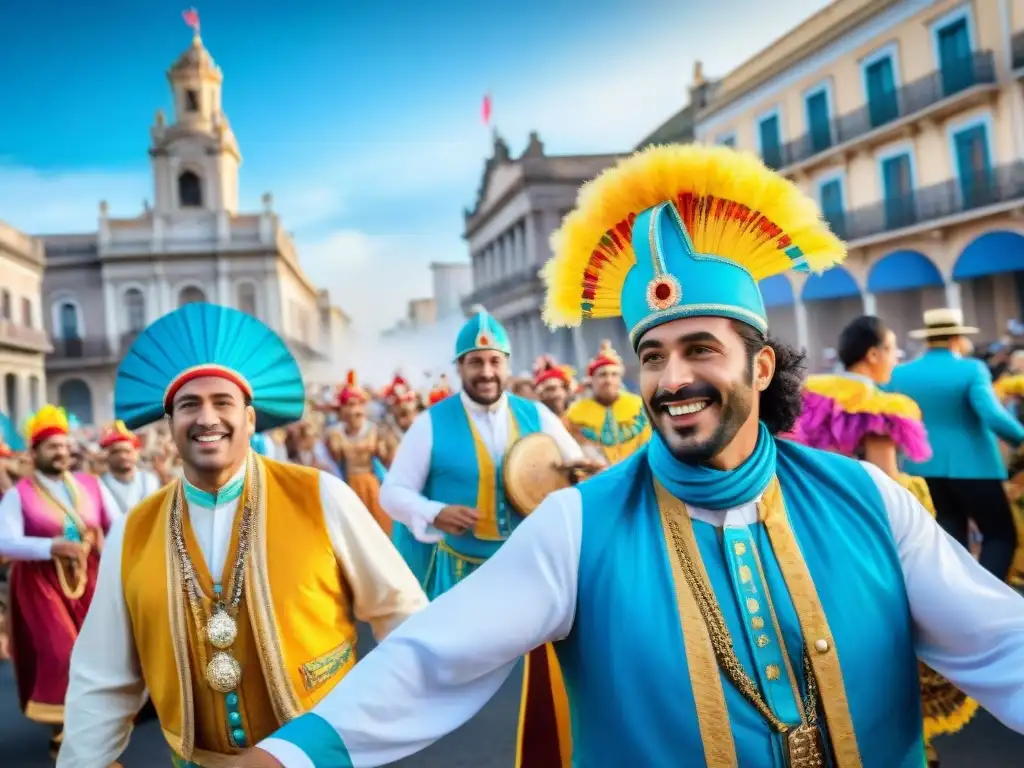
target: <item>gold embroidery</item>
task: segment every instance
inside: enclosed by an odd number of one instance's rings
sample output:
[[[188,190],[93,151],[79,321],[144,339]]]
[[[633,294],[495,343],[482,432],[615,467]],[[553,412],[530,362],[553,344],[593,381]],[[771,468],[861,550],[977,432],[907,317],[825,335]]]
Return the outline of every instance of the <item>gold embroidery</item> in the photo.
[[[764,622],[763,618],[755,616],[751,620],[752,627],[757,630],[761,630],[764,626]]]
[[[739,569],[739,574],[740,578],[743,583],[747,583],[751,581],[752,577],[752,572],[749,566],[745,565],[741,565]]]
[[[747,552],[747,548],[745,543],[741,542],[734,543],[734,548],[735,554],[739,556],[743,556]]]
[[[754,613],[758,612],[760,608],[758,601],[752,598],[748,598],[746,602],[746,606],[749,612]]]
[[[759,648],[763,648],[770,644],[770,639],[767,635],[763,634],[758,636],[757,640],[757,644]]]
[[[774,681],[779,679],[781,673],[779,667],[774,664],[770,664],[766,666],[765,674],[768,680]]]
[[[302,665],[300,671],[304,686],[308,692],[315,689],[331,679],[336,673],[342,669],[352,656],[353,648],[351,641],[346,641],[325,654]]]

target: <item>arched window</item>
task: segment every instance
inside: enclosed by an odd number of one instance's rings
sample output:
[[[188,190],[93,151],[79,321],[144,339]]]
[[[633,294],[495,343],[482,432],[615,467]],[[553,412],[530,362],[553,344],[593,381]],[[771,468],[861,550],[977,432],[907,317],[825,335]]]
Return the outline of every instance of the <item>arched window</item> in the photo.
[[[191,171],[185,171],[178,176],[178,185],[179,205],[182,207],[202,207],[202,194],[201,181],[198,175]]]
[[[4,393],[6,404],[6,412],[8,416],[13,424],[21,424],[21,419],[20,404],[18,401],[18,381],[16,375],[12,373],[9,373],[4,376]]]
[[[29,377],[29,407],[32,413],[38,411],[41,406],[40,399],[41,390],[40,385],[40,378],[34,374]]]
[[[61,338],[68,340],[75,340],[80,339],[81,335],[78,320],[78,314],[77,307],[73,302],[65,301],[60,306],[59,312],[60,330]]]
[[[193,286],[187,286],[180,291],[178,303],[179,307],[192,303],[201,303],[207,301],[205,294],[200,288]]]
[[[141,290],[137,288],[131,288],[125,292],[123,299],[126,317],[126,330],[130,333],[138,333],[145,329],[146,325],[146,313],[145,298]]]
[[[236,289],[237,297],[237,306],[239,310],[253,316],[257,316],[256,295],[255,285],[250,282],[239,283]]]
[[[0,320],[11,320],[11,295],[9,290],[5,288],[0,293]]]
[[[63,381],[58,388],[58,397],[59,405],[63,407],[69,415],[74,415],[82,425],[94,425],[92,394],[87,384],[80,379],[73,378]]]

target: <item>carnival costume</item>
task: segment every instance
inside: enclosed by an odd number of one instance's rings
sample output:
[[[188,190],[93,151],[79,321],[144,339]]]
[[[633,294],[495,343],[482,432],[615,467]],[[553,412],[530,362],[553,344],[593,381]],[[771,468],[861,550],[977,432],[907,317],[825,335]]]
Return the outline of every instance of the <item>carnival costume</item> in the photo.
[[[341,683],[320,705],[259,746],[280,757],[300,749],[317,768],[384,765],[421,749],[466,721],[496,692],[522,652],[552,641],[569,693],[572,745],[549,743],[550,752],[524,755],[523,766],[653,766],[681,760],[711,768],[802,768],[806,766],[917,768],[924,763],[917,651],[1015,729],[1024,730],[1024,602],[1007,586],[994,581],[944,535],[911,495],[875,467],[774,438],[762,423],[751,455],[731,472],[679,461],[658,434],[630,458],[574,487],[553,493],[525,520],[496,557],[443,599],[435,602],[365,659],[357,677]],[[844,259],[844,248],[823,222],[816,204],[755,157],[720,146],[658,146],[627,158],[586,186],[553,240],[555,255],[545,268],[545,318],[551,326],[577,325],[587,317],[623,316],[634,350],[653,327],[683,318],[715,316],[767,331],[766,311],[756,282],[793,268],[822,270]],[[951,606],[962,612],[964,623],[948,622]],[[388,702],[391,691],[402,691],[400,708]]]
[[[929,460],[931,451],[918,406],[908,396],[880,391],[870,379],[852,374],[810,376],[806,381],[803,392],[803,408],[793,438],[806,445],[858,458],[866,437],[880,436],[891,439],[898,453],[917,463]],[[925,741],[927,746],[935,736],[958,732],[970,721],[977,709],[977,704],[932,669],[921,663],[920,667]],[[935,509],[926,481],[902,472],[893,478],[914,495],[925,509],[934,517]]]
[[[550,382],[558,382],[565,390],[567,403],[572,396],[576,387],[575,376],[575,369],[571,366],[559,364],[553,356],[545,354],[538,357],[533,365],[533,387],[542,401],[541,393],[544,387],[551,386]],[[568,406],[565,413],[558,415],[568,429],[569,425],[567,414]]]
[[[370,512],[387,535],[392,535],[392,520],[381,506],[379,499],[381,486],[386,471],[380,457],[385,450],[376,426],[367,416],[364,420],[357,434],[349,435],[344,421],[328,433],[325,439],[331,458],[339,468],[342,479],[346,481]],[[339,394],[338,401],[340,410],[355,405],[366,405],[369,401],[369,394],[359,385],[355,371],[348,371],[346,383]]]
[[[93,598],[102,539],[118,512],[115,504],[92,475],[66,472],[54,478],[37,471],[20,479],[0,500],[0,555],[14,560],[10,573],[10,604],[9,627],[12,655],[20,703],[25,716],[34,721],[57,726],[63,722],[71,652]],[[70,428],[64,409],[45,404],[26,424],[25,437],[29,446],[35,448],[53,436],[68,436]],[[51,553],[53,539],[64,539],[86,545],[81,559],[69,562]]]
[[[451,396],[452,391],[446,374],[441,374],[438,378],[437,383],[430,389],[427,400],[428,406],[432,406]]]
[[[160,483],[156,475],[149,471],[134,466],[130,482],[124,482],[109,470],[101,476],[100,480],[115,500],[121,513],[126,514],[138,503],[159,489]],[[100,449],[107,450],[121,443],[126,443],[138,450],[142,448],[142,441],[121,421],[116,421],[114,425],[102,433],[99,443]]]
[[[604,405],[592,397],[577,400],[569,408],[565,416],[571,431],[583,444],[596,447],[604,460],[611,464],[615,464],[631,455],[650,439],[651,431],[643,401],[638,395],[622,390],[612,404]],[[624,371],[623,360],[613,348],[610,341],[605,340],[602,344],[598,353],[588,364],[587,375],[592,379],[599,370],[606,367]]]
[[[426,602],[423,593],[382,532],[348,487],[327,473],[265,459],[251,450],[232,477],[213,494],[178,479],[145,500],[111,533],[103,562],[102,586],[74,651],[68,700],[68,719],[58,768],[111,764],[125,744],[144,689],[149,691],[175,766],[219,768],[233,764],[232,756],[316,704],[355,664],[356,616],[369,620],[378,640]],[[193,379],[215,377],[235,384],[255,412],[256,431],[296,422],[304,411],[305,393],[298,365],[279,336],[252,316],[221,306],[193,303],[160,318],[137,338],[118,369],[114,409],[131,429],[173,414],[177,392]]]

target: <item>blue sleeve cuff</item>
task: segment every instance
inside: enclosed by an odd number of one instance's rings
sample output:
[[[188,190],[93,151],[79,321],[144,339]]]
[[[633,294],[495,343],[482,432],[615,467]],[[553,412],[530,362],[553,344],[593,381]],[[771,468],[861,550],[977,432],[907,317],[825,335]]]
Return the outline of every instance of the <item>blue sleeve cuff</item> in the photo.
[[[288,742],[296,746],[307,756],[315,768],[353,768],[348,751],[342,739],[332,726],[320,716],[310,713],[306,713],[288,723],[273,734],[271,738]]]

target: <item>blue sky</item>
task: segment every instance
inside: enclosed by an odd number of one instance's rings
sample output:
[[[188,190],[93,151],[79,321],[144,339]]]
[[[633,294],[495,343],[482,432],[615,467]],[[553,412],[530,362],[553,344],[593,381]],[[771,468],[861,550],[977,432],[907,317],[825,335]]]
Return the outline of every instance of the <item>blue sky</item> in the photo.
[[[405,312],[405,300],[430,294],[428,263],[469,258],[462,238],[462,210],[473,202],[491,137],[479,118],[482,94],[493,93],[493,121],[516,153],[524,147],[529,131],[537,130],[550,153],[625,151],[684,104],[695,58],[704,61],[706,73],[725,73],[823,5],[826,0],[792,0],[774,5],[755,0],[530,0],[502,4],[459,0],[407,2],[219,0],[198,5],[204,42],[224,73],[224,107],[242,149],[241,208],[258,211],[261,193],[271,191],[285,224],[295,235],[305,269],[365,329],[385,328]],[[152,196],[147,145],[156,108],[172,113],[165,70],[190,43],[191,33],[180,17],[188,3],[132,0],[19,2],[0,0],[0,21],[8,32],[0,53],[0,219],[31,233],[94,230],[98,201],[108,199],[113,216],[134,216]],[[381,280],[387,282],[387,306],[382,308]]]

